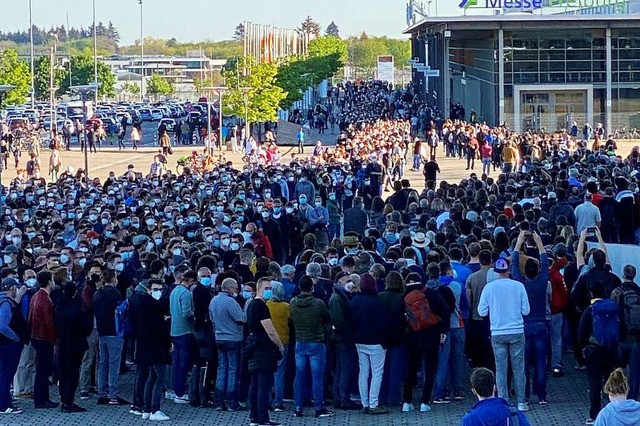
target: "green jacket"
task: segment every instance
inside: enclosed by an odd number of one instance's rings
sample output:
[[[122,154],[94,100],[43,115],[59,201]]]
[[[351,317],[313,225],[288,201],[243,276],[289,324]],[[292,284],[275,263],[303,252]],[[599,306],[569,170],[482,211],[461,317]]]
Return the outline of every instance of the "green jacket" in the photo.
[[[311,343],[318,342],[325,342],[324,326],[330,322],[330,314],[324,303],[319,299],[311,295],[301,294],[290,301],[290,317],[295,329],[295,338],[297,342]]]

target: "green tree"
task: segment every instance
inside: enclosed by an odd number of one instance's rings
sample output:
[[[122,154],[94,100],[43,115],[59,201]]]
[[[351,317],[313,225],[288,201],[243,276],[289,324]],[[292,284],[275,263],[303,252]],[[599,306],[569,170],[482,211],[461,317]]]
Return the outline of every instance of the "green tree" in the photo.
[[[94,82],[94,66],[93,57],[89,55],[77,55],[71,57],[71,86],[89,84]],[[102,61],[98,60],[97,67],[97,79],[100,86],[98,92],[98,96],[113,97],[116,95],[115,88],[116,79],[110,68],[103,63]],[[69,80],[67,73],[60,85],[60,89],[62,93],[67,92],[69,88]]]
[[[236,27],[234,31],[233,38],[233,40],[242,41],[244,40],[245,34],[245,28],[244,23],[239,23]]]
[[[122,91],[133,95],[139,95],[141,89],[139,84],[135,82],[130,82],[126,81],[122,86]]]
[[[337,37],[339,38],[339,29],[337,25],[336,25],[334,21],[332,21],[327,27],[325,31],[325,35]]]
[[[11,49],[0,52],[0,84],[5,85],[12,85],[16,88],[3,97],[3,103],[8,104],[15,104],[22,103],[29,94],[31,75],[28,63],[19,58],[16,50]]]
[[[308,15],[303,21],[298,29],[299,33],[308,34],[309,36],[313,36],[318,37],[320,33],[321,29],[319,24],[315,21]]]
[[[346,41],[331,35],[326,36],[319,37],[310,41],[308,45],[308,53],[310,57],[316,57],[327,56],[334,53],[338,53],[339,59],[344,62],[348,59],[348,46]]]
[[[276,85],[276,78],[278,71],[277,66],[272,63],[264,63],[256,64],[252,58],[246,58],[250,73],[245,76],[228,67],[223,73],[225,79],[227,90],[224,95],[223,107],[225,115],[235,115],[243,118],[245,114],[245,96],[240,87],[249,87],[250,89],[247,93],[247,116],[251,123],[277,120],[277,108],[286,95],[285,91],[280,87]]]
[[[156,73],[154,73],[149,80],[147,84],[147,93],[154,95],[168,95],[174,92],[174,88],[172,84],[167,79],[160,75]]]
[[[48,56],[42,56],[36,60],[34,66],[34,78],[35,94],[38,99],[49,99],[50,93],[51,76],[50,57]],[[56,95],[59,96],[65,92],[60,89],[66,79],[68,79],[68,70],[57,66],[54,66],[54,78],[53,83],[54,87],[57,87]]]

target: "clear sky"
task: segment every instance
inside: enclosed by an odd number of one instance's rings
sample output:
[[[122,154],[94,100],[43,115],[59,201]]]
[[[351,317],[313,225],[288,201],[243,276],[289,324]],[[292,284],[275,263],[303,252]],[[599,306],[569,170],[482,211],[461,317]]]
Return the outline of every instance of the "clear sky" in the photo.
[[[323,31],[332,20],[338,25],[341,36],[357,35],[364,31],[372,35],[385,35],[391,37],[402,37],[402,31],[405,27],[406,0],[181,0],[144,0],[144,37],[169,38],[174,37],[180,41],[221,40],[230,39],[237,24],[244,21],[271,25],[284,28],[296,28],[308,14],[321,25]],[[92,21],[92,0],[33,0],[33,23],[41,27],[66,24],[66,15],[69,14],[69,24],[74,27],[89,26]],[[138,0],[96,0],[97,21],[107,23],[110,19],[120,31],[122,44],[131,44],[140,36],[140,20]],[[0,0],[0,28],[2,32],[29,29],[28,0]],[[436,1],[438,5],[438,16],[458,14],[457,0],[433,0],[430,9],[434,15]]]

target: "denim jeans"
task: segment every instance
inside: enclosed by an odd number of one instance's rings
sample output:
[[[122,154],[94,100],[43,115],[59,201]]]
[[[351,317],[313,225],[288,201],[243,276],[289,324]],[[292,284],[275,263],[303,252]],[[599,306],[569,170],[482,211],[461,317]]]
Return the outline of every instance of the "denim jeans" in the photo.
[[[351,378],[353,374],[355,349],[354,344],[347,344],[341,343],[336,345],[336,369],[334,375],[333,387],[334,399],[337,402],[341,404],[348,404],[350,401],[350,392]]]
[[[386,351],[384,373],[380,393],[380,404],[385,405],[396,406],[402,404],[402,383],[406,374],[407,354],[405,345],[390,346]]]
[[[160,403],[165,385],[167,365],[161,364],[156,364],[149,367],[149,372],[147,381],[144,388],[144,412],[153,413],[160,410]]]
[[[295,406],[296,410],[302,410],[305,398],[308,392],[308,369],[311,368],[312,386],[312,394],[314,401],[315,409],[320,410],[324,408],[324,395],[323,382],[326,363],[326,347],[324,343],[320,342],[296,342],[295,352],[296,372],[294,383],[294,392]]]
[[[380,389],[384,368],[385,356],[386,350],[380,345],[372,345],[356,344],[359,362],[359,375],[358,384],[360,396],[363,407],[367,407],[374,408],[378,406]]]
[[[524,361],[525,343],[525,337],[524,333],[501,335],[493,335],[491,339],[496,365],[496,382],[499,397],[509,400],[508,383],[507,376],[508,372],[509,360],[510,360],[512,369],[516,395],[516,402],[521,403],[525,402],[525,365]]]
[[[556,368],[563,369],[562,356],[562,351],[563,343],[562,334],[564,319],[564,313],[558,313],[551,316],[550,329],[551,360],[552,368]]]
[[[286,373],[287,368],[287,362],[289,347],[288,345],[284,345],[284,351],[282,357],[278,362],[276,371],[274,374],[274,398],[273,402],[275,406],[281,405],[283,404]]]
[[[113,399],[118,397],[118,382],[120,365],[123,343],[123,338],[115,336],[101,336],[99,339],[99,356],[100,358],[98,368],[98,389],[100,397],[108,397]]]
[[[132,405],[137,408],[143,408],[144,406],[145,387],[149,377],[150,366],[140,363],[139,362],[136,366],[134,382],[134,391]]]
[[[49,387],[49,378],[53,372],[54,352],[52,344],[46,341],[34,339],[30,340],[36,352],[36,369],[34,385],[34,405],[38,406],[44,404],[50,400]]]
[[[449,377],[449,365],[451,344],[450,339],[450,334],[446,332],[446,338],[445,343],[440,346],[438,357],[438,362],[434,385],[433,394],[433,399],[442,399],[445,397],[446,389]]]
[[[441,399],[445,397],[447,393],[447,386],[455,394],[462,394],[464,386],[464,360],[465,332],[465,328],[452,328],[448,334],[444,345],[441,346],[438,361],[438,367],[435,380],[434,389],[434,399]]]
[[[80,375],[80,390],[88,392],[91,385],[92,369],[93,371],[95,365],[98,361],[99,345],[99,339],[95,328],[87,338],[88,348],[83,357]]]
[[[490,157],[483,157],[482,160],[482,173],[485,174],[489,175],[492,162]]]
[[[240,354],[241,342],[221,341],[217,341],[218,355],[218,364],[215,396],[214,400],[217,406],[223,406],[226,398],[229,408],[237,408],[238,402],[238,397],[237,393],[239,378]]]
[[[548,328],[547,322],[537,322],[529,323],[525,322],[524,326],[525,332],[525,363],[526,385],[525,397],[529,399],[531,384],[531,371],[532,367],[534,371],[533,382],[533,390],[539,400],[546,400],[547,396],[547,391],[546,387],[547,383]]]
[[[35,371],[35,359],[36,355],[32,345],[29,344],[24,346],[22,350],[13,382],[13,389],[14,397],[21,393],[26,393],[33,392],[33,387]]]
[[[417,169],[416,170],[420,169],[421,161],[421,156],[418,154],[414,154],[413,157],[413,169]]]
[[[638,400],[640,384],[640,343],[623,342],[619,344],[619,353],[620,365],[624,366],[628,369],[629,387],[628,399]]]
[[[331,241],[335,238],[340,238],[340,234],[341,224],[339,223],[329,223],[328,226],[328,230],[329,240]]]
[[[10,391],[11,382],[17,370],[23,346],[20,342],[11,342],[4,345],[0,345],[0,411],[3,411],[12,406],[12,397]]]
[[[193,334],[187,334],[185,335],[172,337],[172,341],[174,346],[172,364],[172,376],[174,391],[177,397],[182,397],[187,393],[186,384],[187,375],[193,365],[195,346],[195,338]]]

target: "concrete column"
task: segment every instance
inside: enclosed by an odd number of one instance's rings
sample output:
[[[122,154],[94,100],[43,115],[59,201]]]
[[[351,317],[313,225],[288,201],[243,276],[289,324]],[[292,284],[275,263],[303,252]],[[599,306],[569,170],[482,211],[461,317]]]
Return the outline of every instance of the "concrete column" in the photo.
[[[606,132],[613,133],[612,122],[612,53],[611,32],[611,28],[608,27],[606,30],[606,100],[605,119],[606,121],[605,126]]]
[[[504,30],[499,28],[498,39],[498,71],[499,75],[498,82],[498,98],[499,104],[498,113],[498,124],[502,124],[505,119],[505,109],[504,70]],[[514,123],[510,123],[510,127],[513,127]],[[514,95],[515,98],[515,92]]]
[[[442,80],[443,84],[443,111],[442,109],[443,118],[449,118],[449,111],[451,95],[450,90],[450,70],[449,57],[450,37],[451,35],[450,30],[444,30],[443,53],[443,63],[441,75]]]

